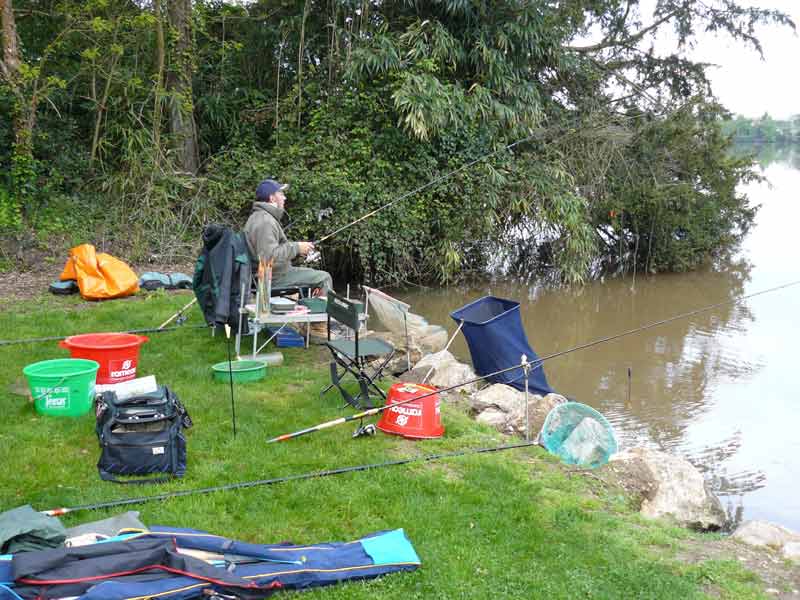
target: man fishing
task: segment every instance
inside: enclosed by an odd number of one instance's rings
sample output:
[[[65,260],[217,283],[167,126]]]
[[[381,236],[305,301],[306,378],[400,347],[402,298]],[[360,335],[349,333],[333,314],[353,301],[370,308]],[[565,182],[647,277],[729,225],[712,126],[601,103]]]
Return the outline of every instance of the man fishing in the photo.
[[[285,214],[284,208],[286,197],[284,192],[289,186],[267,178],[257,186],[253,210],[244,227],[244,232],[248,246],[253,257],[267,261],[273,260],[272,275],[272,288],[310,287],[314,296],[325,296],[332,287],[332,278],[328,272],[304,267],[293,266],[290,261],[299,256],[307,256],[314,248],[313,243],[308,241],[289,241],[281,225],[281,220]]]

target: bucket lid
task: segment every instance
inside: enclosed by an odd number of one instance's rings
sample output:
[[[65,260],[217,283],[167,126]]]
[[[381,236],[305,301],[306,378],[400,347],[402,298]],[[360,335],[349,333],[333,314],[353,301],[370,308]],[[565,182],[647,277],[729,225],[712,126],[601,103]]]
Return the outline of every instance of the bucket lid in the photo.
[[[127,348],[140,345],[148,340],[148,337],[127,333],[93,333],[89,334],[82,334],[68,337],[63,341],[64,345],[70,347],[90,350],[95,349],[106,350]]]

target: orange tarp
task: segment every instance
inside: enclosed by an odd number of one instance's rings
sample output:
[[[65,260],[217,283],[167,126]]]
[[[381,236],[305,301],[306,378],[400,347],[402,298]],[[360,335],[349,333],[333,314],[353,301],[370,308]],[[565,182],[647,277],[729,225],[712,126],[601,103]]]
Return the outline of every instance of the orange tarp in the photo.
[[[110,255],[103,253],[97,254],[94,246],[89,243],[72,248],[60,278],[62,281],[72,279],[77,280],[81,296],[85,299],[93,300],[108,299],[127,296],[135,293],[139,290],[138,277],[126,263]]]

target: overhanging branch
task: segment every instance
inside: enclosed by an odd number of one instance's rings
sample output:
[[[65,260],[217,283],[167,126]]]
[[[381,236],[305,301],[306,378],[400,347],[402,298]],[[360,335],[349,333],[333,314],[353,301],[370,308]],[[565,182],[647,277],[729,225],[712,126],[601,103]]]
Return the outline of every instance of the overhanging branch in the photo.
[[[631,45],[636,43],[649,33],[679,14],[680,10],[675,10],[668,13],[647,27],[633,34],[620,39],[614,37],[608,38],[595,44],[584,46],[565,46],[566,50],[582,53],[589,53],[598,51],[612,46]]]

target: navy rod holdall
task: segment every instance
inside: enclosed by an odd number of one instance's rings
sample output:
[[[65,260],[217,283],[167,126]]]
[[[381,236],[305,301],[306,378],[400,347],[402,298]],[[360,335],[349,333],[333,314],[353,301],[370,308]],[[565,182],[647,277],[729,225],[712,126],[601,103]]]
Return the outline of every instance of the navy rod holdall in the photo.
[[[185,474],[187,457],[186,442],[183,430],[192,426],[192,421],[177,396],[167,386],[159,386],[158,391],[122,400],[118,399],[113,391],[106,391],[95,398],[96,431],[101,449],[101,453],[97,466],[101,479],[118,483],[155,483],[181,477]],[[137,478],[118,479],[118,475],[139,477]],[[165,474],[154,478],[152,474]]]

